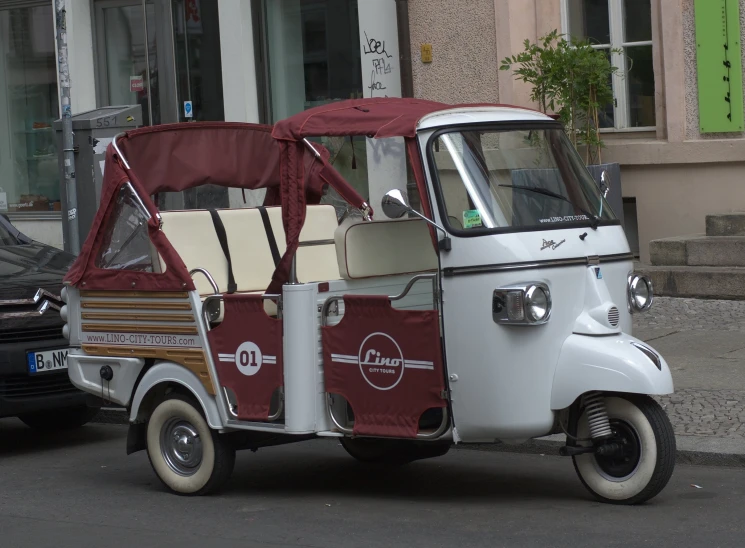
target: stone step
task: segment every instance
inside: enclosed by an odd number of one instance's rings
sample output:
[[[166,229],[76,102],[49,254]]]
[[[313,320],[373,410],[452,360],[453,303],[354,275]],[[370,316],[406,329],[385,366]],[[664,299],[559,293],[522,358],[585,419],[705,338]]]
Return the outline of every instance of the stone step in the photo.
[[[724,266],[745,267],[745,236],[717,236],[694,235],[654,240],[650,242],[650,262],[656,266]]]
[[[703,298],[745,300],[745,268],[729,267],[694,266],[655,266],[636,264],[636,270],[650,277],[654,285],[654,295],[676,297]]]
[[[745,213],[730,213],[726,214],[706,215],[706,236],[745,236]]]

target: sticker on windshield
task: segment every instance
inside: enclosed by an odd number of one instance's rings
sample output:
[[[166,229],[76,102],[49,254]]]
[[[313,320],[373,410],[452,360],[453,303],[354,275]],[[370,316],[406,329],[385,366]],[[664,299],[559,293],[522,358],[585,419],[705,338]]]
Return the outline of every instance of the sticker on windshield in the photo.
[[[482,227],[483,226],[479,210],[467,210],[463,212],[463,228],[466,229],[478,227]]]
[[[571,216],[552,217],[541,219],[539,219],[539,223],[554,223],[565,222],[582,221],[589,220],[586,215],[569,215]]]

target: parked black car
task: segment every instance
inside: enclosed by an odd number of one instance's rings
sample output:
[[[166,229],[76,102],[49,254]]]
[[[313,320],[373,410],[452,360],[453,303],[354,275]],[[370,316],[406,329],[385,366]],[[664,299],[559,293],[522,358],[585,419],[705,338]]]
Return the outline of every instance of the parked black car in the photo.
[[[74,388],[69,379],[67,371],[67,349],[69,344],[62,334],[63,321],[60,316],[62,279],[75,257],[63,251],[34,241],[18,231],[4,215],[0,215],[0,418],[16,416],[29,426],[36,428],[70,428],[81,426],[93,418],[100,406],[100,401]]]

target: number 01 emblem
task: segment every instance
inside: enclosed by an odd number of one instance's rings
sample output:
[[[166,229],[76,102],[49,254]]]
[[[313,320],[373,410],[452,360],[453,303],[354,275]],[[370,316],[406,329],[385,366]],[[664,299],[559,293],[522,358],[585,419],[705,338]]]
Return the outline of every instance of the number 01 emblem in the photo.
[[[259,372],[263,361],[262,358],[262,354],[258,346],[252,342],[243,342],[238,348],[236,352],[236,364],[240,372],[248,376],[252,376]]]
[[[277,364],[277,356],[263,355],[258,345],[250,341],[246,341],[239,346],[235,354],[219,354],[219,362],[231,362],[235,363],[238,369],[243,375],[252,376],[258,373],[263,364]]]

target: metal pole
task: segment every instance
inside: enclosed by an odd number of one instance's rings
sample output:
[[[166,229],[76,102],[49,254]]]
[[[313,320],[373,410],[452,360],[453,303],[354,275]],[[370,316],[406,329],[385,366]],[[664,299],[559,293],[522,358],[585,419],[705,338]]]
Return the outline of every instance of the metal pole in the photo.
[[[148,121],[150,126],[154,125],[153,117],[152,100],[151,75],[149,53],[149,36],[146,0],[142,0],[143,15],[145,39],[144,38],[147,87],[148,109]]]
[[[70,82],[67,42],[66,17],[65,0],[55,0],[56,14],[56,23],[58,54],[58,67],[60,88],[63,152],[63,156],[67,211],[66,221],[68,226],[69,250],[76,255],[80,253],[80,242],[77,207],[77,194],[73,136],[71,115]]]

